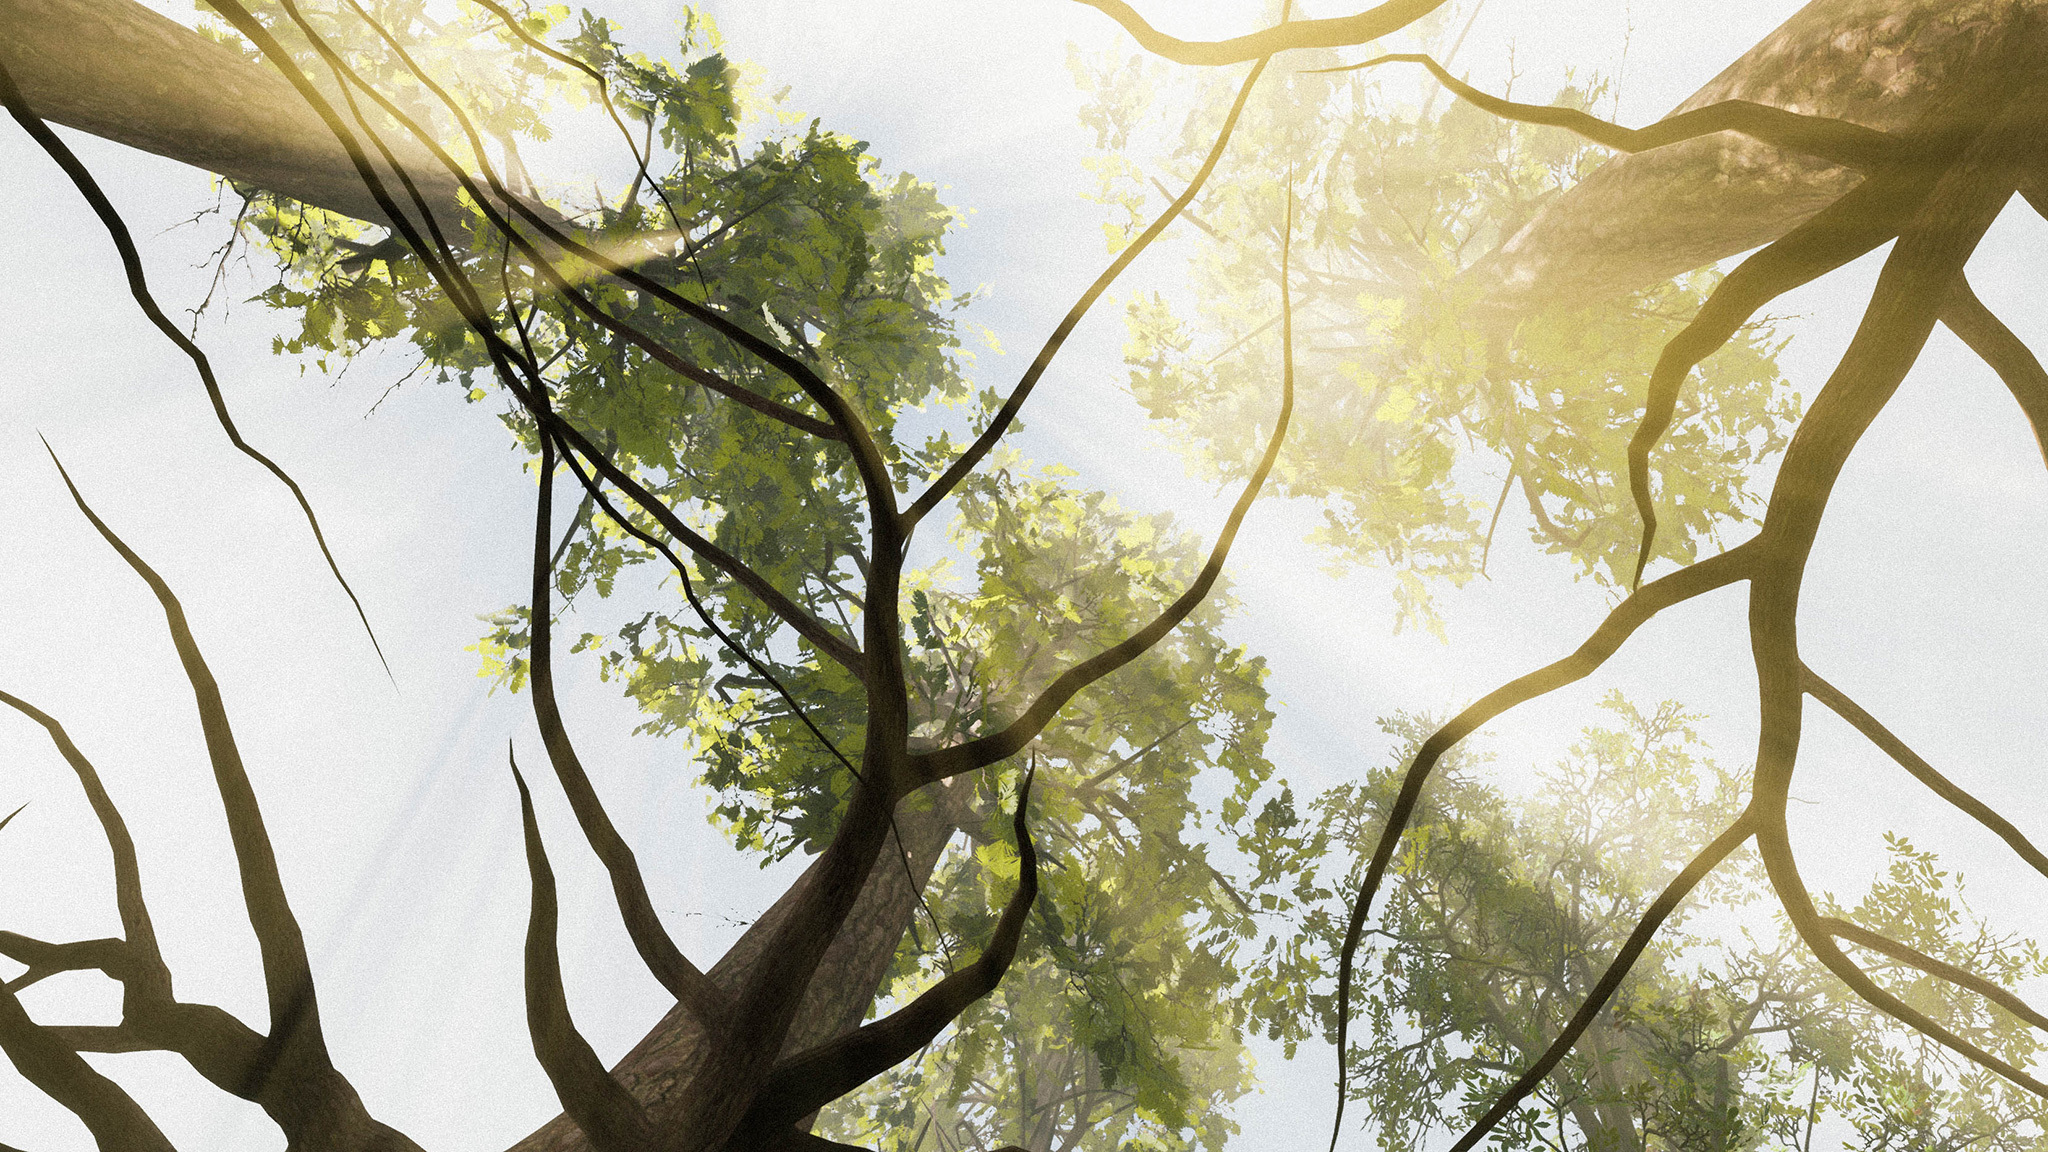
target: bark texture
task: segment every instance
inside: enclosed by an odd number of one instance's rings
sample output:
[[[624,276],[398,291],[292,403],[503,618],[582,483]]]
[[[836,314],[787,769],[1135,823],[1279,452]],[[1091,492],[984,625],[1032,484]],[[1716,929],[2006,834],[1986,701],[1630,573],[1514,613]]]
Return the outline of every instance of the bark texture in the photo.
[[[33,109],[46,120],[199,167],[241,182],[374,223],[389,224],[330,130],[280,74],[131,0],[0,0],[0,60],[13,74]],[[438,210],[456,205],[456,182],[423,149],[394,139],[394,150]]]
[[[1581,303],[1642,287],[1775,240],[1831,203],[1861,180],[1858,173],[1727,133],[1614,159],[1538,212],[1529,223],[1468,274],[1495,281],[1489,296],[1504,313],[1519,314],[1560,303]],[[2048,0],[1813,0],[1673,111],[1683,111],[1730,99],[1744,99],[1803,113],[1830,116],[1889,131],[1909,131],[1935,108],[1939,95],[1964,85],[2012,85],[2018,78],[1984,73],[2048,60],[2042,21],[2022,18],[2048,12]],[[1994,31],[2024,27],[2043,42],[2017,55],[1991,51]]]
[[[895,819],[903,840],[901,855],[893,838],[868,878],[864,891],[825,957],[783,1048],[785,1055],[814,1046],[860,1026],[887,973],[898,944],[918,914],[918,898],[955,826],[943,802],[920,812],[915,799],[901,806]],[[681,1091],[703,1053],[703,1030],[685,1008],[673,1007],[612,1070],[642,1103],[655,1104]],[[807,870],[706,974],[728,991],[736,988],[812,875]],[[513,1146],[508,1152],[588,1152],[589,1144],[569,1119],[559,1116]]]

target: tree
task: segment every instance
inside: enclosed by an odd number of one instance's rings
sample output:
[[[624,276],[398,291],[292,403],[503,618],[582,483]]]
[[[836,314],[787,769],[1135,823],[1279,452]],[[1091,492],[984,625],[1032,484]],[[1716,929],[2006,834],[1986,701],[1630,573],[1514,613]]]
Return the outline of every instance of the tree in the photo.
[[[1807,945],[1862,995],[2016,1080],[2026,1075],[1939,1028],[1872,983],[1850,963],[1799,882],[1782,818],[1802,700],[1811,693],[1845,715],[1919,774],[2017,844],[2030,863],[2039,858],[2008,824],[1953,789],[1799,662],[1793,636],[1800,578],[1829,489],[1850,446],[1885,400],[1943,309],[1959,329],[1974,326],[1989,357],[2009,370],[2026,405],[2039,396],[2039,371],[1981,311],[1949,300],[1960,262],[1995,209],[2022,180],[2029,108],[2023,68],[1998,65],[2032,56],[2011,43],[2027,25],[2019,19],[1971,42],[1975,57],[1950,98],[1972,111],[1899,138],[1809,118],[1774,116],[1744,105],[1726,106],[1650,134],[1659,141],[1736,123],[1761,139],[1792,145],[1872,174],[1868,179],[1728,279],[1673,348],[1672,371],[1662,372],[1630,472],[1644,528],[1636,559],[1637,578],[1657,549],[1648,454],[1662,430],[1666,395],[1680,390],[1694,344],[1716,345],[1755,308],[1735,299],[1763,284],[1764,296],[1848,251],[1865,251],[1901,234],[1867,329],[1791,440],[1757,539],[1643,586],[1577,656],[1502,689],[1424,742],[1396,798],[1356,903],[1342,965],[1346,975],[1374,895],[1432,764],[1478,723],[1527,696],[1585,674],[1656,610],[1727,583],[1749,580],[1763,697],[1764,742],[1752,806],[1658,899],[1569,1027],[1463,1143],[1469,1147],[1557,1062],[1693,882],[1749,835],[1759,836],[1770,878]],[[1199,45],[1158,35],[1128,6],[1103,0],[1098,6],[1126,23],[1147,48],[1205,65],[1253,60],[1280,48],[1348,45],[1400,28],[1438,5],[1398,1],[1353,18],[1293,21],[1229,44]],[[1649,142],[1556,110],[1481,101],[1490,110],[1510,116],[1568,122],[1630,148]],[[832,903],[811,883],[792,904],[799,911]],[[541,405],[533,425],[544,445],[561,431]],[[901,614],[894,599],[867,596],[870,616]],[[599,454],[571,440],[562,454],[595,466]],[[414,250],[452,265],[455,256],[422,239]],[[499,330],[500,352],[517,368],[510,332]],[[507,194],[504,207],[539,229],[545,214],[525,216]],[[868,829],[877,856],[888,833]],[[885,549],[875,548],[873,563],[898,563]],[[392,199],[385,213],[397,225],[404,214]],[[862,486],[873,500],[885,486],[870,480]],[[770,348],[770,324],[751,337]],[[891,715],[907,741],[907,715]],[[879,755],[871,732],[863,755]],[[851,853],[827,853],[819,868]],[[796,962],[770,952],[768,964]],[[900,640],[902,627],[878,629]],[[824,633],[807,639],[829,649]],[[1340,977],[1340,1003],[1350,983]]]
[[[264,199],[253,219],[293,261],[294,277],[269,295],[306,318],[296,349],[340,351],[365,339],[405,333],[444,377],[496,382],[520,402],[511,422],[539,456],[532,607],[506,615],[488,651],[512,682],[529,681],[551,764],[613,884],[636,948],[679,1005],[615,1074],[602,1068],[568,1016],[555,949],[555,883],[521,778],[534,896],[527,955],[529,1025],[567,1116],[521,1147],[813,1147],[808,1115],[926,1044],[1009,968],[1039,884],[1025,812],[1038,766],[1085,766],[1097,794],[1138,746],[1116,693],[1091,717],[1063,706],[1109,673],[1181,651],[1134,694],[1213,684],[1217,695],[1143,748],[1178,761],[1144,831],[1172,837],[1186,805],[1172,796],[1215,744],[1253,772],[1262,713],[1257,667],[1213,641],[1161,643],[1202,608],[1257,486],[1248,486],[1216,549],[1194,564],[1162,522],[1122,519],[1098,497],[1019,477],[998,444],[1066,330],[970,445],[898,436],[898,415],[924,401],[962,398],[950,358],[944,287],[929,271],[946,213],[912,180],[878,188],[857,144],[817,131],[737,155],[727,65],[713,54],[676,69],[624,55],[601,22],[587,21],[563,51],[540,41],[548,23],[485,5],[471,26],[436,26],[414,12],[309,17],[291,7],[223,13],[319,113],[406,246],[366,240],[358,226],[290,200]],[[96,967],[125,987],[122,1025],[57,1031],[14,1013],[8,1047],[22,1071],[113,1143],[161,1147],[162,1135],[122,1092],[79,1061],[78,1050],[171,1050],[226,1090],[260,1103],[297,1147],[411,1147],[368,1115],[325,1053],[304,953],[221,702],[170,590],[88,510],[93,522],[159,594],[200,702],[265,956],[273,1022],[269,1035],[171,997],[117,810],[99,809],[116,857],[126,936],[77,946],[3,938],[29,971],[8,993],[58,971]],[[805,878],[708,973],[678,953],[571,745],[550,670],[553,593],[608,588],[622,567],[654,555],[667,559],[692,611],[623,624],[609,660],[661,725],[690,731],[732,801],[724,813],[743,839],[781,852],[805,845],[819,854]],[[656,171],[646,142],[626,201],[585,231],[531,199],[512,140],[552,64],[460,72],[464,40],[518,44],[595,82],[609,111],[639,120],[676,164]],[[860,1024],[939,850],[956,825],[990,819],[995,804],[1016,857],[1003,906],[933,984],[880,1020]],[[987,592],[969,596],[905,568],[916,525],[951,494],[962,497]],[[396,131],[429,152],[481,218],[449,220],[397,150],[382,154],[395,186],[367,156]],[[1134,546],[1088,585],[1029,586],[1032,564],[1072,564],[1104,520]],[[551,489],[563,463],[584,487],[586,508],[564,544],[554,541]],[[3,95],[18,118],[93,197],[91,181],[11,82]],[[968,778],[1029,751],[1033,767],[978,791]],[[1144,245],[1135,246],[1075,309],[1073,321]],[[463,163],[446,153],[437,120],[470,149]],[[71,750],[55,720],[15,703]],[[80,755],[72,763],[97,799],[96,773]],[[896,498],[920,477],[929,485],[907,508]],[[323,70],[337,81],[326,95],[307,76]]]
[[[1906,128],[1856,122],[1872,94],[1852,79],[1811,111],[1778,108],[1709,90],[1695,106],[1647,130],[1622,130],[1574,109],[1517,104],[1470,89],[1428,60],[1432,73],[1458,96],[1499,117],[1564,127],[1624,152],[1658,149],[1728,130],[1863,177],[1802,223],[1805,206],[1771,214],[1763,225],[1776,240],[1736,268],[1660,356],[1630,454],[1630,479],[1642,532],[1631,593],[1575,653],[1500,687],[1433,732],[1416,751],[1354,899],[1342,948],[1337,1013],[1342,1084],[1357,948],[1426,782],[1445,754],[1487,719],[1591,673],[1645,622],[1664,609],[1732,583],[1749,584],[1750,641],[1759,677],[1761,737],[1749,804],[1651,903],[1571,1019],[1522,1076],[1496,1098],[1454,1147],[1471,1148],[1521,1105],[1578,1042],[1687,894],[1737,847],[1755,837],[1771,887],[1799,937],[1818,961],[1873,1007],[2031,1093],[2048,1096],[2047,1085],[1881,986],[1837,941],[1847,940],[1894,957],[1918,955],[1898,942],[1821,914],[1801,878],[1784,820],[1805,698],[1811,696],[1848,721],[1939,795],[1989,827],[2039,870],[2044,858],[2006,819],[1952,784],[1801,660],[1796,637],[1801,582],[1831,490],[1853,446],[1895,392],[1938,320],[1947,324],[2004,377],[2041,439],[2045,378],[2032,354],[1968,292],[1961,266],[2005,202],[2029,179],[2037,124],[2028,110],[2039,21],[2025,7],[1989,6],[1964,13],[1915,7],[1880,25],[1909,45],[1903,56],[1949,62],[1921,108],[1904,107]],[[1862,327],[1787,444],[1759,531],[1744,543],[1645,583],[1659,532],[1648,458],[1670,423],[1690,371],[1771,298],[1896,239]],[[1775,83],[1815,92],[1836,75],[1826,68],[1868,48],[1854,37],[1823,47],[1852,7],[1822,0],[1723,77],[1736,91],[1768,92]],[[1287,22],[1239,39],[1196,45],[1159,35],[1130,7],[1104,5],[1146,48],[1187,64],[1225,64],[1272,46],[1327,47],[1348,42],[1342,21]],[[1636,190],[1626,215],[1667,221],[1688,234],[1700,221]],[[2003,1002],[2010,994],[1984,978],[1920,958],[1919,969]],[[1700,252],[1740,250],[1722,219],[1709,215]],[[1585,233],[1558,225],[1542,231],[1561,255],[1585,253]],[[1595,194],[1559,197],[1548,210],[1553,219],[1575,217]],[[1389,5],[1371,13],[1403,25],[1435,5]],[[1650,245],[1645,267],[1663,269],[1630,283],[1673,272],[1669,254]],[[1613,235],[1613,218],[1594,211],[1577,221]],[[1645,182],[1684,194],[1685,180],[1658,180],[1649,161]]]

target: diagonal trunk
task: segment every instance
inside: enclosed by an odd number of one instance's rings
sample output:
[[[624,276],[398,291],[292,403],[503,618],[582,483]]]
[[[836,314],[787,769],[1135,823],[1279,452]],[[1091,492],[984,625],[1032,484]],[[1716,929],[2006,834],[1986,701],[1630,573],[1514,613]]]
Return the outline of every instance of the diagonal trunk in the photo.
[[[945,810],[918,811],[905,804],[895,817],[903,840],[903,856],[893,841],[869,876],[868,883],[807,992],[803,1007],[785,1045],[785,1053],[806,1049],[861,1025],[894,959],[897,946],[918,913],[918,899],[955,827]],[[669,1098],[686,1087],[702,1055],[703,1034],[694,1018],[679,1006],[671,1009],[615,1067],[614,1073],[636,1097],[649,1102]],[[708,973],[711,979],[729,988],[735,987],[811,876],[808,870],[733,946]],[[508,1152],[585,1152],[590,1147],[567,1117],[558,1117],[513,1146]]]

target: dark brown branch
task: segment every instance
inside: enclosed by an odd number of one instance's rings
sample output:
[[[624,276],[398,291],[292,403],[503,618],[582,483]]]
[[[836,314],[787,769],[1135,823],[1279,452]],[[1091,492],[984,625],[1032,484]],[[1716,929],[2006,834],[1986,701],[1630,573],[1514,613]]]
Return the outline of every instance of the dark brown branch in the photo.
[[[1148,51],[1178,63],[1200,66],[1217,66],[1270,57],[1275,53],[1294,49],[1342,47],[1363,44],[1396,32],[1441,7],[1446,0],[1391,0],[1351,16],[1289,21],[1284,16],[1279,24],[1249,34],[1216,41],[1189,41],[1159,32],[1124,0],[1079,0],[1109,16]]]
[[[1071,667],[1053,680],[1017,719],[998,732],[911,758],[912,776],[920,783],[938,780],[998,763],[1028,745],[1076,693],[1148,652],[1202,602],[1220,574],[1238,530],[1275,463],[1289,428],[1295,399],[1291,291],[1289,283],[1293,196],[1290,184],[1282,247],[1281,276],[1283,347],[1282,398],[1275,425],[1262,458],[1240,494],[1202,569],[1187,589],[1152,621],[1124,640]],[[1239,109],[1256,75],[1256,68],[1239,95]]]
[[[2027,345],[1992,313],[1972,291],[1965,277],[1959,276],[1941,313],[1941,321],[1998,374],[2024,412],[2044,459],[2048,463],[2048,373]]]
[[[229,412],[208,356],[162,312],[148,286],[140,257],[127,226],[84,164],[30,107],[5,65],[0,63],[0,102],[70,179],[101,222],[117,250],[132,297],[150,322],[191,360],[211,402],[216,419],[234,447],[267,470],[290,490],[312,531],[315,542],[332,575],[351,602],[388,677],[390,670],[361,602],[341,572],[309,500],[297,482],[283,468],[243,439]]]
[[[2048,1017],[2033,1008],[2011,991],[1977,974],[1927,955],[1903,943],[1840,918],[1826,917],[1820,920],[1821,926],[1833,936],[1845,939],[1944,980],[1978,993],[2034,1028],[2048,1030]]]
[[[1995,809],[1946,778],[1853,700],[1808,667],[1803,667],[1804,689],[1855,728],[1933,792],[1977,821],[2004,841],[2023,860],[2044,877],[2048,877],[2048,858],[2015,826]]]
[[[1269,62],[1262,57],[1246,76],[1206,158],[1185,190],[1099,275],[1057,325],[986,428],[911,505],[903,515],[907,527],[913,527],[965,479],[1012,426],[1037,383],[1092,306],[1130,264],[1134,262],[1195,199],[1220,161],[1253,89]]]
[[[1405,53],[1383,55],[1355,65],[1309,70],[1315,74],[1364,70],[1389,62],[1422,63],[1438,81],[1468,103],[1505,120],[1564,128],[1593,142],[1624,153],[1637,153],[1723,131],[1733,131],[1774,146],[1868,172],[1912,159],[1910,143],[1895,135],[1837,118],[1802,114],[1746,100],[1727,100],[1679,113],[1642,128],[1626,128],[1569,107],[1520,103],[1494,97],[1459,81],[1428,55]]]
[[[137,1103],[124,1090],[91,1067],[76,1051],[69,1049],[32,1020],[12,992],[0,991],[0,1049],[30,1083],[77,1116],[91,1133],[101,1152],[175,1152],[172,1145]]]
[[[95,529],[150,588],[161,607],[200,715],[202,731],[230,832],[248,916],[258,938],[271,1020],[266,1048],[280,1060],[305,1061],[318,1070],[330,1068],[320,1026],[316,994],[302,932],[286,896],[261,810],[241,759],[219,689],[191,633],[181,605],[164,580],[135,553],[90,508],[52,451],[51,456],[75,503]]]
[[[714,1031],[729,1006],[724,996],[679,949],[655,912],[634,852],[614,826],[579,759],[562,720],[552,676],[552,612],[549,552],[555,456],[552,438],[542,436],[531,589],[530,670],[533,710],[552,766],[588,843],[606,868],[626,931],[647,968],[677,1000],[690,1006]]]
[[[1035,768],[1026,772],[1019,791],[1012,827],[1021,866],[1018,884],[980,958],[947,976],[896,1013],[780,1062],[750,1107],[734,1145],[742,1148],[755,1139],[767,1144],[769,1135],[794,1123],[828,1103],[847,1094],[915,1054],[976,1001],[993,992],[1013,961],[1021,933],[1038,891],[1038,858],[1027,828],[1027,807]]]
[[[1865,254],[1893,238],[1933,184],[1929,172],[1919,169],[1867,180],[1808,221],[1745,260],[1716,287],[1690,324],[1664,345],[1649,382],[1642,420],[1627,449],[1631,490],[1642,526],[1638,557],[1631,585],[1638,585],[1652,554],[1658,521],[1650,486],[1649,455],[1672,423],[1684,383],[1693,368],[1724,345],[1765,303]]]
[[[528,1024],[536,1057],[549,1078],[566,1113],[574,1120],[597,1152],[641,1152],[654,1147],[652,1127],[640,1105],[609,1072],[574,1025],[566,1004],[556,943],[558,911],[555,881],[538,829],[530,793],[514,761],[512,770],[520,798],[523,829],[532,890],[532,904],[525,946],[525,990]]]
[[[125,943],[133,962],[122,979],[127,995],[140,1000],[168,1000],[171,995],[170,977],[158,948],[153,924],[144,899],[135,845],[123,818],[105,789],[93,765],[77,747],[57,720],[24,701],[0,690],[0,701],[42,726],[77,777],[107,841],[113,865],[117,911],[121,921]]]
[[[1356,955],[1370,908],[1426,782],[1442,756],[1481,725],[1512,708],[1574,682],[1596,671],[1637,629],[1666,608],[1752,576],[1756,554],[1752,541],[1651,582],[1624,599],[1573,653],[1494,690],[1470,706],[1425,740],[1405,775],[1353,904],[1339,960],[1337,1000],[1338,1120],[1341,1124],[1348,1073],[1349,1008]]]
[[[1707,874],[1755,832],[1757,821],[1747,810],[1683,868],[1646,911],[1570,1021],[1526,1072],[1498,1097],[1454,1146],[1450,1152],[1468,1152],[1543,1082],[1609,1002],[1632,967],[1668,917]]]
[[[125,984],[137,967],[133,953],[121,939],[109,938],[51,944],[8,931],[0,931],[0,954],[27,966],[28,971],[0,986],[0,991],[16,993],[51,976],[67,971],[98,970]]]

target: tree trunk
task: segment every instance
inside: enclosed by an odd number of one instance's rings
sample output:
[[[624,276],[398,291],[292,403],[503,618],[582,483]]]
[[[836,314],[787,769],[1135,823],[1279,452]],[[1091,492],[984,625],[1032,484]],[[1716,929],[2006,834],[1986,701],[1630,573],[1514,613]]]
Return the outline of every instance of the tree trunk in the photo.
[[[892,837],[844,927],[827,952],[784,1045],[784,1054],[804,1050],[861,1025],[892,963],[899,942],[918,914],[919,897],[955,827],[943,801],[927,812],[915,810],[913,801],[900,807],[896,817],[903,853]],[[686,1084],[701,1052],[703,1033],[694,1018],[678,1004],[613,1069],[620,1080],[639,1100],[652,1101],[668,1098]],[[708,973],[710,979],[729,989],[736,987],[812,874],[808,871],[754,923]],[[588,1152],[589,1146],[576,1126],[563,1115],[512,1146],[508,1152]]]
[[[1614,159],[1539,211],[1527,225],[1468,273],[1493,282],[1489,298],[1504,314],[1517,315],[1561,302],[1584,303],[1655,283],[1774,240],[1830,204],[1861,179],[1856,172],[1725,133]],[[1935,104],[1937,96],[1961,84],[2004,84],[2010,79],[1979,74],[1991,33],[2026,24],[2039,47],[2010,57],[2031,64],[2048,58],[2048,35],[2041,22],[2048,0],[1814,0],[1673,111],[1682,111],[1729,99],[1742,99],[1893,131],[1909,129]]]
[[[11,72],[31,107],[44,119],[220,174],[233,180],[374,223],[389,224],[329,127],[280,74],[131,0],[0,0],[0,62]],[[395,139],[393,150],[438,211],[456,209],[456,181],[421,147],[408,139]]]

